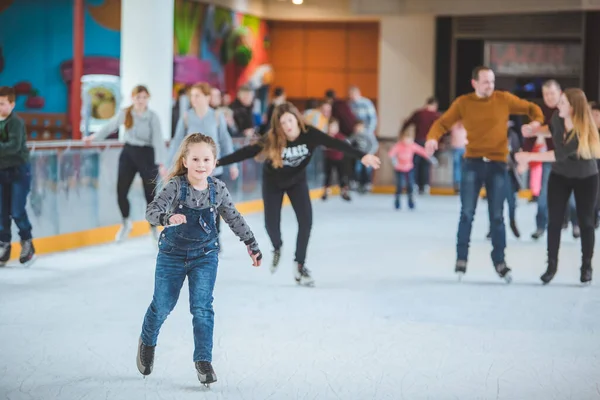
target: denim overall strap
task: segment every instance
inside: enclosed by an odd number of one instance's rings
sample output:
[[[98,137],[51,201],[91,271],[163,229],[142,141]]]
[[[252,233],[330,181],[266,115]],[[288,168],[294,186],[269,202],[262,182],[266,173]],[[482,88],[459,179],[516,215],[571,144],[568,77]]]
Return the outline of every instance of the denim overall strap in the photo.
[[[216,194],[214,181],[212,177],[208,177],[209,198],[210,206],[212,207],[216,207],[216,203],[215,200]]]
[[[180,191],[179,202],[180,204],[184,204],[186,200],[189,187],[187,177],[183,176],[180,179],[180,185],[181,183]]]

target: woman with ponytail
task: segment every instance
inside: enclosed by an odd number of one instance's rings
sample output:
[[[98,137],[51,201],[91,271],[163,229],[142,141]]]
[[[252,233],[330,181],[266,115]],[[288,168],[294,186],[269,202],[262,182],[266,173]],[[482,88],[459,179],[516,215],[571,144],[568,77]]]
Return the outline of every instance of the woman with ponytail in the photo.
[[[159,118],[156,113],[148,108],[149,92],[145,86],[138,85],[132,90],[132,105],[123,109],[96,133],[83,139],[87,143],[104,139],[123,124],[125,130],[123,139],[125,143],[119,159],[117,191],[118,202],[123,220],[122,225],[116,236],[116,241],[121,241],[129,236],[132,228],[132,223],[130,219],[130,206],[127,196],[136,174],[141,174],[146,200],[148,204],[152,202],[156,185],[157,172],[163,177],[166,173],[165,165],[167,156],[165,142],[161,130]],[[155,227],[151,226],[153,236],[157,239],[157,232]]]
[[[595,238],[595,212],[598,187],[598,168],[596,159],[600,158],[600,137],[584,92],[580,89],[570,88],[561,95],[557,109],[548,125],[556,150],[541,153],[520,152],[515,156],[523,170],[530,161],[553,162],[548,185],[548,214],[549,218],[547,246],[548,260],[547,270],[540,278],[545,285],[552,280],[557,271],[558,259],[562,226],[566,208],[571,194],[574,193],[576,208],[581,234],[582,260],[580,283],[589,283],[592,279],[592,260]],[[538,125],[526,125],[523,130],[524,136],[529,137],[540,134]]]
[[[381,166],[379,158],[353,148],[350,144],[332,137],[314,127],[305,125],[301,116],[295,106],[288,102],[275,106],[270,129],[257,144],[249,145],[220,159],[217,164],[223,166],[255,157],[260,161],[264,161],[262,183],[265,222],[266,228],[274,249],[271,271],[275,272],[280,262],[282,242],[280,226],[283,195],[287,194],[297,218],[299,227],[297,236],[295,256],[295,281],[301,285],[312,286],[314,282],[305,264],[307,249],[312,226],[312,208],[306,174],[306,168],[310,162],[316,148],[322,146],[340,151],[345,154],[361,160],[363,165],[377,169]]]

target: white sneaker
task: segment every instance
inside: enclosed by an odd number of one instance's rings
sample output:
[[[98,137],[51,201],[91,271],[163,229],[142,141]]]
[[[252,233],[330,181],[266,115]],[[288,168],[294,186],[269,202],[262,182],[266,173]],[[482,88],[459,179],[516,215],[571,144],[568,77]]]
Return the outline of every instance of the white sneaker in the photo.
[[[131,232],[132,228],[132,224],[130,220],[128,219],[124,219],[121,227],[117,233],[115,239],[116,242],[121,242],[125,239],[128,238]]]

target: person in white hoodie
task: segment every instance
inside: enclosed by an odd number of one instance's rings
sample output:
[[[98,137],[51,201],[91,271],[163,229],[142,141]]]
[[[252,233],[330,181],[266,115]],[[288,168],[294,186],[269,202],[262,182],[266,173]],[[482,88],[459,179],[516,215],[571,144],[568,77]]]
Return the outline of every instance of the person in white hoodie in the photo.
[[[135,177],[139,173],[142,179],[146,201],[149,205],[153,201],[156,184],[157,172],[162,176],[166,174],[165,166],[167,153],[158,115],[147,107],[150,96],[148,89],[144,86],[139,85],[132,90],[132,105],[119,111],[112,119],[97,132],[82,139],[87,143],[104,139],[124,124],[125,130],[123,138],[125,144],[119,158],[117,192],[118,203],[123,220],[122,225],[115,238],[118,243],[128,237],[131,232],[132,224],[130,217],[130,205],[128,199],[128,193]],[[156,227],[150,226],[154,239],[158,238]]]

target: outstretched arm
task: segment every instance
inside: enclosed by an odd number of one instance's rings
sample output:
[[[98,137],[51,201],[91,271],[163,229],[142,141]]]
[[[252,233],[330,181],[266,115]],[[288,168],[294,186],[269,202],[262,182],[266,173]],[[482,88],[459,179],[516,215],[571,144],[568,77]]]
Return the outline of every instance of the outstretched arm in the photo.
[[[307,134],[311,135],[316,144],[329,148],[341,151],[345,154],[352,156],[358,159],[360,159],[367,154],[353,147],[345,141],[340,140],[332,137],[321,131],[309,125]]]
[[[228,155],[223,157],[218,160],[218,166],[224,166],[243,161],[244,160],[252,158],[258,155],[262,150],[262,145],[258,144],[254,144],[243,147],[236,151]]]

